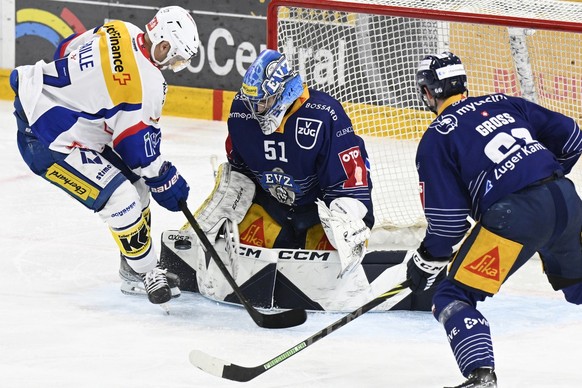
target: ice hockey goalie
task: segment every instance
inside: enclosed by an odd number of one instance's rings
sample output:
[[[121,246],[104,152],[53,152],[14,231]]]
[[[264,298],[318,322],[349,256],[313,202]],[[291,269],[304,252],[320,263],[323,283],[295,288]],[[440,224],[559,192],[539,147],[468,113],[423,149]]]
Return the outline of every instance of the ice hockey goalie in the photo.
[[[282,309],[299,308],[315,311],[348,312],[359,307],[404,279],[407,266],[402,264],[407,251],[368,251],[360,264],[341,277],[337,277],[342,266],[336,250],[273,249],[241,243],[239,237],[239,225],[253,203],[255,186],[247,177],[230,169],[227,163],[220,166],[215,187],[212,194],[195,213],[196,218],[231,274],[245,295],[255,307],[265,309]],[[161,264],[179,276],[182,291],[197,292],[214,301],[236,304],[241,304],[215,263],[205,251],[189,224],[178,230],[168,230],[162,233]],[[430,311],[432,291],[427,292],[408,296],[390,310],[403,310]],[[382,305],[375,310],[385,310],[389,308]]]

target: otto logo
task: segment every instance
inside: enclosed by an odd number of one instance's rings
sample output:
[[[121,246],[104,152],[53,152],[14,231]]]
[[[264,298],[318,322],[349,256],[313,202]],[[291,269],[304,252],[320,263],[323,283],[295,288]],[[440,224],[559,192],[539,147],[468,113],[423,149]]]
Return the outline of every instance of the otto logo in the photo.
[[[355,147],[357,148],[352,148],[346,151],[345,151],[341,154],[341,158],[344,163],[347,163],[351,161],[360,157],[360,152],[359,147]]]
[[[314,119],[308,118],[303,118],[301,117],[296,119],[296,130],[295,135],[297,144],[304,149],[311,149],[315,146],[318,134],[322,126],[322,121]]]
[[[345,188],[368,187],[366,166],[361,154],[362,153],[358,145],[340,153],[339,156],[341,163],[347,178],[343,186]]]

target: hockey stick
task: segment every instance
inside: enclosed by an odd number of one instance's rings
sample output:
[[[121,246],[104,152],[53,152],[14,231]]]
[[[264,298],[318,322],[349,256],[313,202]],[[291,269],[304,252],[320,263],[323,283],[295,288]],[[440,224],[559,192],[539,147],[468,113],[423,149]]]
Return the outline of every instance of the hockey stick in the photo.
[[[243,295],[242,291],[220,258],[217,252],[196,220],[188,208],[185,201],[181,201],[179,204],[181,210],[184,214],[197,235],[203,246],[205,251],[209,253],[224,276],[240,301],[256,324],[261,327],[266,328],[284,328],[291,327],[303,324],[307,318],[305,310],[301,309],[294,309],[272,314],[264,314],[255,309],[247,298]]]
[[[279,364],[336,330],[349,323],[382,303],[388,299],[400,293],[405,292],[404,297],[410,293],[409,284],[409,280],[406,280],[357,309],[306,339],[266,362],[260,365],[252,367],[245,367],[231,363],[210,355],[199,350],[192,350],[189,356],[190,362],[198,368],[210,374],[227,379],[240,382],[247,382]]]

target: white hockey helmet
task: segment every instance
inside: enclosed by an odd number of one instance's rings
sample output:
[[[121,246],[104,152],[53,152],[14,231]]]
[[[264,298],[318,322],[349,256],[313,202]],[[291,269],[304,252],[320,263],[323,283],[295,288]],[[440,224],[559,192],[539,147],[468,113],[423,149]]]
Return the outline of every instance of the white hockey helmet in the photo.
[[[147,33],[152,43],[150,55],[153,61],[163,69],[172,69],[175,73],[186,68],[192,58],[197,55],[199,44],[199,36],[196,24],[190,13],[181,7],[177,6],[169,6],[160,9],[153,18],[146,26]],[[166,57],[163,61],[159,61],[154,57],[155,48],[163,41],[168,41],[171,47]]]

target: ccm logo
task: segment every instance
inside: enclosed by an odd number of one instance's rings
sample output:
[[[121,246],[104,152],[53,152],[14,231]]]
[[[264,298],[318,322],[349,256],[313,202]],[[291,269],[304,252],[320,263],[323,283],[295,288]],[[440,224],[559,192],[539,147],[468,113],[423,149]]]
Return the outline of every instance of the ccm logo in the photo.
[[[322,253],[314,251],[306,251],[288,250],[290,251],[284,250],[286,251],[280,251],[278,257],[280,259],[288,260],[315,261],[327,261],[329,257],[330,253],[328,252],[322,252]]]

